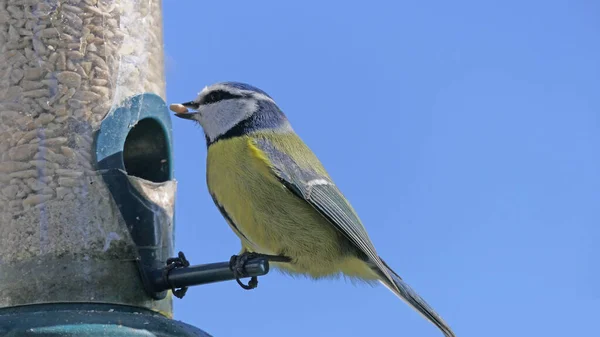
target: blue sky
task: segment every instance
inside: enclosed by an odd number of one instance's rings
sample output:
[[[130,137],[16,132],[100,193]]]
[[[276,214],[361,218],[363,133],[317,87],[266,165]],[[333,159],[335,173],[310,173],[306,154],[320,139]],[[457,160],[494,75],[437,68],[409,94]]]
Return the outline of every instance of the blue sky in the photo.
[[[167,0],[163,2],[168,103],[189,101],[207,84],[228,80],[248,82],[270,93],[287,115],[296,131],[319,157],[361,217],[381,256],[445,318],[459,337],[532,336],[591,336],[597,333],[595,321],[600,305],[600,273],[598,269],[600,232],[600,60],[600,5],[593,1],[424,1],[416,2],[394,1],[223,1]],[[357,286],[343,280],[315,281],[295,279],[273,272],[260,279],[259,289],[244,292],[234,281],[192,288],[183,300],[175,300],[175,318],[201,328],[216,336],[442,336],[438,330],[383,287]],[[205,186],[205,143],[200,129],[188,122],[174,118],[175,175],[179,183],[176,210],[176,249],[183,250],[194,264],[227,260],[239,250],[239,242],[214,206]]]

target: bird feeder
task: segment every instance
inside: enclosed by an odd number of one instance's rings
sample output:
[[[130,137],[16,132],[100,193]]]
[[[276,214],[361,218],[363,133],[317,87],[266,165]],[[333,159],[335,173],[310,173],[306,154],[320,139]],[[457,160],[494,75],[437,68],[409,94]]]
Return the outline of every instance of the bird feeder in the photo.
[[[164,268],[167,258],[173,254],[173,210],[176,186],[173,176],[172,143],[170,117],[165,105],[161,0],[84,0],[24,1],[0,0],[0,336],[97,336],[112,331],[121,331],[112,336],[164,336],[168,330],[180,336],[203,336],[202,331],[172,319],[172,298],[166,289],[156,292],[146,287],[144,270]]]
[[[174,259],[174,206],[176,189],[172,151],[172,135],[170,115],[165,104],[161,0],[84,0],[22,1],[0,0],[0,336],[7,336],[152,336],[208,336],[201,330],[172,319],[172,291],[181,298],[188,286],[234,279],[227,262],[190,266],[182,254]],[[268,273],[268,262],[257,258],[246,265],[247,277]]]

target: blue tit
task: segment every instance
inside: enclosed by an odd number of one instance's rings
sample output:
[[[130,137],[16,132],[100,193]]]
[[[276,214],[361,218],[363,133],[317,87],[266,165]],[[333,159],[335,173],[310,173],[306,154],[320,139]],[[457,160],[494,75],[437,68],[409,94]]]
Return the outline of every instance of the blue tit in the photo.
[[[455,336],[450,327],[409,285],[380,258],[363,225],[353,208],[343,195],[316,156],[294,131],[285,115],[267,93],[251,85],[235,82],[224,82],[205,87],[193,101],[172,106],[178,117],[199,123],[204,131],[207,144],[207,185],[214,202],[231,228],[241,240],[242,254],[247,252],[284,257],[271,264],[286,273],[306,275],[315,279],[340,275],[369,282],[379,281],[436,326],[448,337]]]

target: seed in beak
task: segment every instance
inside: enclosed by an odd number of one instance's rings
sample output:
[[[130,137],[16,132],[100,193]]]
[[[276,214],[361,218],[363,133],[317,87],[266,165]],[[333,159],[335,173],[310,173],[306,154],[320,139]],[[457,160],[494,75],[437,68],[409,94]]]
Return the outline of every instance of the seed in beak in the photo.
[[[169,108],[170,108],[170,110],[178,114],[188,113],[188,110],[184,105],[180,104],[171,104]]]

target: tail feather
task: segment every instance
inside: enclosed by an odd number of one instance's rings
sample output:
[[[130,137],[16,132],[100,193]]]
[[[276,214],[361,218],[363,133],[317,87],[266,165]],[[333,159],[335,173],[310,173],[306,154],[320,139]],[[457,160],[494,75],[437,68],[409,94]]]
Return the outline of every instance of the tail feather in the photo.
[[[440,329],[446,337],[455,337],[455,335],[449,326],[435,311],[426,301],[422,298],[397,274],[383,262],[384,265],[388,268],[387,273],[379,271],[378,272],[382,277],[380,282],[428,320]]]

